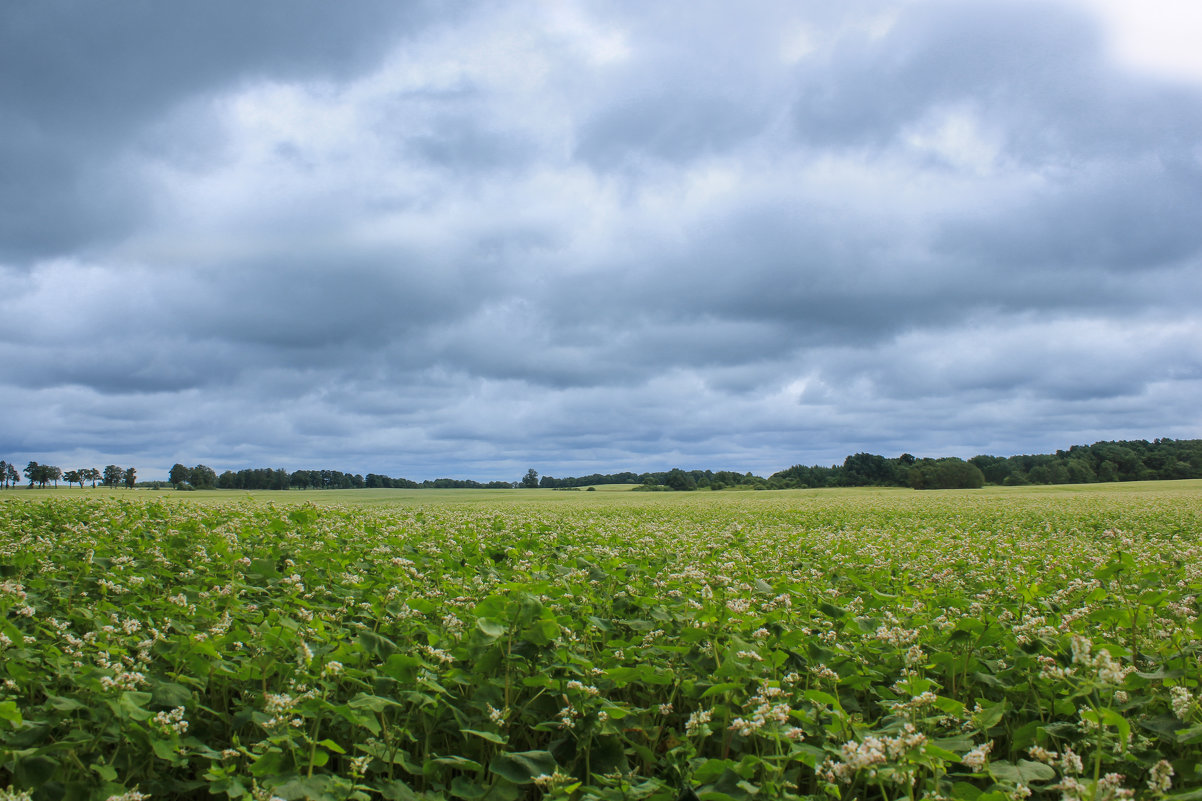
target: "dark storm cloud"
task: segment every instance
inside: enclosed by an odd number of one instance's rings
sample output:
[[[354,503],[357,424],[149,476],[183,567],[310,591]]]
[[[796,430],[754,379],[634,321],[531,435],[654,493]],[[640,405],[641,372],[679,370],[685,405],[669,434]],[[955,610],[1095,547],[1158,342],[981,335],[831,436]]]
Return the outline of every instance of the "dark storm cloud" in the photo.
[[[270,2],[250,4],[226,1],[180,6],[141,2],[111,5],[53,0],[5,4],[0,10],[0,175],[0,258],[27,258],[93,247],[135,229],[150,209],[135,179],[129,176],[123,149],[139,130],[181,101],[263,78],[298,80],[347,77],[371,66],[391,47],[429,22],[430,10],[421,5],[369,1],[358,5],[354,13],[321,2]]]
[[[1046,450],[1099,438],[1196,435],[1202,390],[1202,204],[1202,86],[1143,75],[1112,60],[1097,18],[1056,2],[753,4],[736,14],[721,3],[444,6],[283,4],[121,5],[9,4],[0,13],[0,388],[0,456],[107,462],[121,454],[147,475],[174,462],[351,469],[421,477],[517,478],[531,465],[553,474],[691,466],[771,472],[796,462],[833,463],[858,450],[931,454]]]

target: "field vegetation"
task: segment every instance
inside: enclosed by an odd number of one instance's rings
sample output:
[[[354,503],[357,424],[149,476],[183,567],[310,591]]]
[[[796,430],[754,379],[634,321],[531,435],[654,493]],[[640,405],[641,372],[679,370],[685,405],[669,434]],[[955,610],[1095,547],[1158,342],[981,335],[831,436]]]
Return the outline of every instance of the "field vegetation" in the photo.
[[[1035,799],[1202,798],[1199,592],[1202,588],[1202,481],[918,492],[899,489],[657,494],[614,492],[368,490],[310,493],[166,492],[88,489],[9,492],[0,503],[0,789],[35,799],[634,799]]]

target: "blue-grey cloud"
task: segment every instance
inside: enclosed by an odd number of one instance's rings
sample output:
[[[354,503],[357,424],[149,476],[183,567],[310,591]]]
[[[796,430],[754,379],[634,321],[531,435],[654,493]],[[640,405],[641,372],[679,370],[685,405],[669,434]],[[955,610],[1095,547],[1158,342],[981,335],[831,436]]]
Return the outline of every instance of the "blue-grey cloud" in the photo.
[[[216,465],[328,466],[408,476],[519,477],[528,465],[553,474],[690,465],[769,472],[796,462],[833,462],[854,451],[944,453],[1040,451],[1099,438],[1199,435],[1202,274],[1202,86],[1138,73],[1112,59],[1100,20],[1078,4],[920,0],[905,4],[755,3],[735,15],[723,4],[360,5],[353,9],[289,3],[98,7],[61,1],[0,9],[0,354],[0,458],[137,462],[144,476],[178,461]]]

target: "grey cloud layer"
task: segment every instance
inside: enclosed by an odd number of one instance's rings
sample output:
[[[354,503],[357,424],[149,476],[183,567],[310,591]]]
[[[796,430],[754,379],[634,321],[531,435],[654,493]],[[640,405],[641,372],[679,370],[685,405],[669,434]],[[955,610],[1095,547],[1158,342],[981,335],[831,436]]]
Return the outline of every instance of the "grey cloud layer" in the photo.
[[[409,475],[507,476],[532,464],[554,473],[698,465],[767,471],[862,450],[955,453],[1049,449],[1101,437],[1198,436],[1202,339],[1202,87],[1125,72],[1107,60],[1100,31],[1086,14],[1050,3],[916,3],[836,10],[825,4],[755,4],[736,18],[721,4],[428,7],[369,4],[335,13],[319,3],[103,9],[57,3],[5,7],[0,25],[0,283],[0,403],[18,413],[0,424],[0,446],[36,459],[118,454],[158,471],[177,459],[234,467],[250,464],[326,465]]]

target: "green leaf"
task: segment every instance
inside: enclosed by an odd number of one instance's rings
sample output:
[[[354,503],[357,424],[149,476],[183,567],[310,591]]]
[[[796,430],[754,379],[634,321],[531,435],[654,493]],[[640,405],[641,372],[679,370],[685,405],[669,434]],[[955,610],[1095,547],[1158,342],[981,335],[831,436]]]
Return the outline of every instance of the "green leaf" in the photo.
[[[960,756],[954,752],[940,747],[929,742],[925,747],[923,753],[928,756],[933,756],[948,762],[960,762]]]
[[[1202,801],[1202,787],[1196,789],[1170,794],[1166,796],[1166,801]]]
[[[380,659],[386,659],[393,654],[395,654],[399,649],[395,642],[369,631],[360,631],[358,639],[363,648],[376,657]]]
[[[117,770],[110,765],[104,764],[94,764],[89,767],[93,771],[103,780],[107,782],[113,782],[117,780]]]
[[[942,711],[954,716],[959,716],[966,708],[964,703],[946,697],[938,696],[935,702],[935,706]]]
[[[485,617],[479,617],[476,621],[476,627],[479,632],[489,639],[494,640],[503,636],[508,630],[508,626],[497,620]]]
[[[484,798],[488,791],[488,788],[468,779],[462,775],[458,775],[452,781],[450,791],[453,796],[464,799],[467,801],[473,801]]]
[[[366,710],[374,712],[381,712],[390,707],[394,707],[403,706],[398,702],[391,699],[360,692],[347,702],[347,706],[353,709],[362,710]]]
[[[22,725],[23,720],[20,709],[14,700],[0,702],[0,720],[8,721],[13,728],[18,728]]]
[[[974,716],[974,721],[981,730],[985,731],[997,725],[1001,720],[1005,712],[1006,702],[1004,699],[993,703],[987,702],[982,699],[978,699],[978,703],[982,707],[982,711]]]
[[[459,755],[443,756],[435,757],[427,761],[435,764],[446,765],[469,770],[478,770],[483,767],[479,762]]]
[[[508,738],[494,732],[484,731],[465,728],[460,728],[461,733],[469,734],[497,744],[504,744],[508,742]]]
[[[156,757],[172,764],[181,764],[185,761],[174,741],[157,738],[151,740],[151,747]]]
[[[1027,784],[1035,782],[1044,782],[1055,778],[1056,774],[1055,770],[1049,766],[1042,763],[1025,760],[1019,760],[1017,765],[1001,759],[988,763],[988,771],[996,778],[1004,781]]]
[[[543,750],[530,750],[532,751],[500,753],[494,756],[489,765],[491,771],[516,784],[527,784],[539,775],[553,775],[558,765],[550,752]]]
[[[285,772],[291,765],[291,761],[286,754],[278,749],[273,748],[258,757],[249,770],[254,776],[259,777],[278,775]]]
[[[977,801],[981,795],[982,791],[973,785],[963,781],[955,783],[952,787],[951,797],[963,801]]]
[[[166,681],[157,681],[152,686],[152,704],[173,708],[182,706],[186,707],[192,704],[193,698],[191,689],[177,683]]]
[[[1104,708],[1100,710],[1102,721],[1108,725],[1114,726],[1118,731],[1121,744],[1125,750],[1131,731],[1130,724],[1124,717],[1114,710],[1109,708]]]
[[[317,744],[337,754],[346,754],[346,750],[337,743],[329,739],[323,739]]]
[[[700,696],[701,700],[707,698],[725,693],[731,690],[737,689],[743,686],[742,682],[726,682],[713,685],[703,692]]]
[[[843,618],[847,613],[846,609],[825,602],[818,605],[819,610],[829,617],[835,619]]]
[[[378,788],[381,795],[388,801],[418,801],[418,797],[410,787],[404,782],[400,780],[394,780],[381,784]]]
[[[335,801],[336,796],[330,795],[330,777],[322,775],[302,777],[292,777],[287,781],[272,788],[271,795],[277,796],[288,801],[299,801],[303,799],[312,799],[316,801]]]

